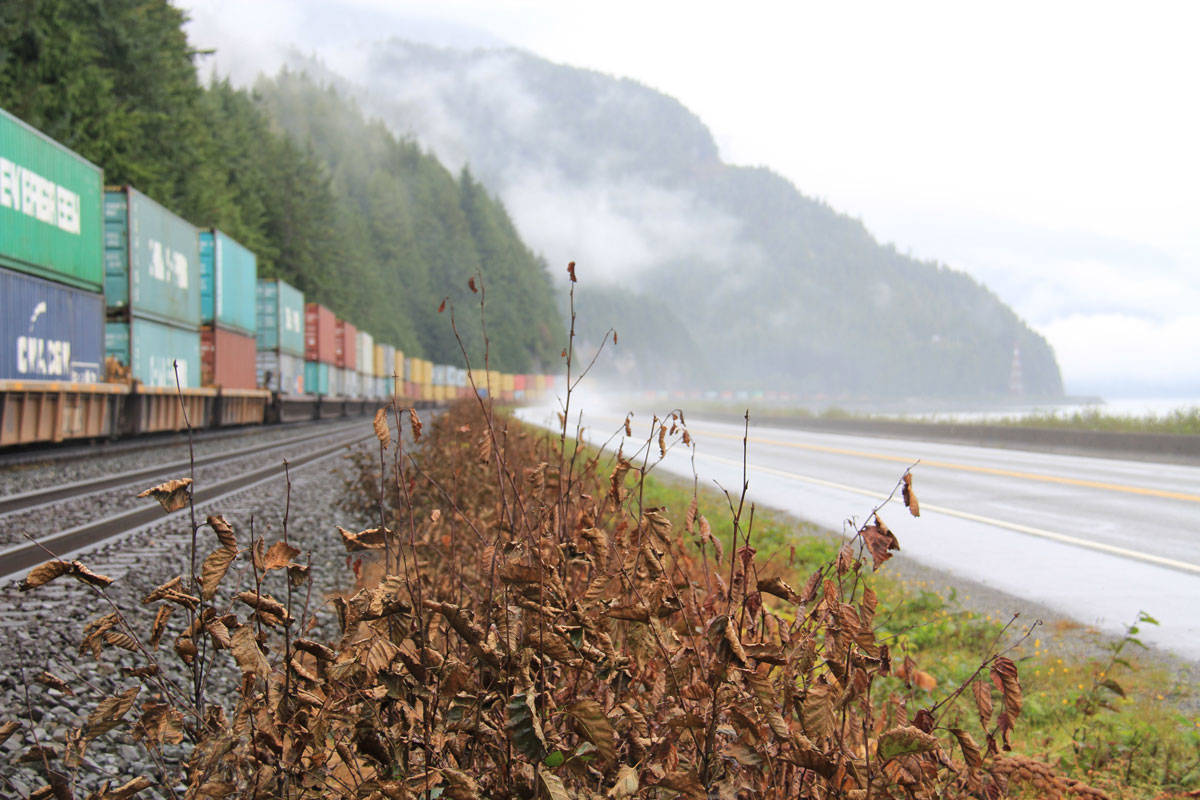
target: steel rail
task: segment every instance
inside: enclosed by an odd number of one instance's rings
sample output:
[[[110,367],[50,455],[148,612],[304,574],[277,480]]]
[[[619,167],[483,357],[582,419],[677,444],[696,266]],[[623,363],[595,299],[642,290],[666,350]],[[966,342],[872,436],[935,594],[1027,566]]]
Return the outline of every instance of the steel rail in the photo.
[[[124,512],[0,551],[0,580],[6,580],[52,558],[64,557],[148,524],[171,519],[186,513],[186,509],[165,515],[157,502],[144,507]],[[235,476],[212,485],[196,489],[193,498],[195,504],[213,501],[245,490],[256,484],[284,474],[283,464],[275,464]],[[361,434],[345,438],[337,443],[299,456],[288,462],[289,469],[296,469],[333,454],[349,445],[368,439],[375,434]]]
[[[104,476],[67,485],[54,486],[0,497],[0,515],[28,509],[71,498],[81,496],[132,483],[160,478],[173,472],[189,469],[191,461],[185,459],[176,461]],[[270,450],[337,434],[337,428],[256,445],[229,452],[213,454],[196,458],[195,467],[206,466]]]

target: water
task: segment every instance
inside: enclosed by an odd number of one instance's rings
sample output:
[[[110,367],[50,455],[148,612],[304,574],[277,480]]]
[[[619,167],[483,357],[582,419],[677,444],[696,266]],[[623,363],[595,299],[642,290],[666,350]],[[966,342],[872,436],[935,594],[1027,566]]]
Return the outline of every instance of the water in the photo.
[[[1049,405],[1010,406],[1000,409],[979,409],[967,411],[943,411],[903,414],[904,418],[938,421],[980,422],[1037,415],[1049,415],[1057,417],[1069,417],[1077,413],[1096,412],[1111,416],[1126,416],[1143,418],[1167,416],[1176,411],[1187,411],[1200,407],[1200,397],[1131,397],[1127,398],[1114,398],[1089,402]]]

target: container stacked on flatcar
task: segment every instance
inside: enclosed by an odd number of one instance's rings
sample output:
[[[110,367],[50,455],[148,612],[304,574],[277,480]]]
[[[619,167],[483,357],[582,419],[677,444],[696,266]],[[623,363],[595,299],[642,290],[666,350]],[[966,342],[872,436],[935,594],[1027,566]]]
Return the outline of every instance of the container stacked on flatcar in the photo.
[[[281,280],[275,279],[259,279],[256,288],[256,347],[256,384],[260,387],[285,394],[299,394],[305,392],[305,306],[303,293]]]
[[[176,387],[176,370],[181,388],[201,387],[200,324],[201,320],[200,261],[196,228],[130,186],[105,191],[105,291],[108,321],[106,327],[106,354],[127,371],[128,376],[150,387]]]
[[[212,229],[199,231],[199,249],[201,264],[201,335],[202,351],[201,372],[203,384],[220,386],[224,389],[253,389],[257,387],[256,365],[257,345],[256,340],[257,318],[256,300],[257,288],[257,261],[253,253],[219,230]]]
[[[306,392],[317,395],[331,395],[331,373],[336,367],[337,339],[337,320],[332,311],[317,303],[310,302],[305,305],[305,376],[304,383]]]
[[[358,396],[359,385],[357,374],[358,334],[356,326],[338,317],[336,321],[335,344],[335,361],[330,380],[330,394],[341,396]]]
[[[91,384],[103,378],[104,343],[102,173],[96,166],[12,116],[0,110],[0,384],[4,384],[0,420],[0,445],[112,433],[117,403],[108,393],[88,394],[80,384]]]

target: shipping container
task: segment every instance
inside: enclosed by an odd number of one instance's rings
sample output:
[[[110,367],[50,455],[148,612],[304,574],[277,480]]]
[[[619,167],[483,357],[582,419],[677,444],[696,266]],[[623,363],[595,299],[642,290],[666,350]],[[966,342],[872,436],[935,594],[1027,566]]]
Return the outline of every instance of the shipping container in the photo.
[[[331,365],[336,365],[337,339],[337,319],[330,310],[316,303],[306,303],[305,324],[305,357],[307,361],[317,361]]]
[[[342,381],[339,392],[342,396],[349,397],[358,397],[362,396],[361,378],[360,374],[355,370],[347,368],[341,370],[341,375]]]
[[[0,266],[100,293],[104,284],[103,224],[103,182],[100,168],[20,120],[0,109]]]
[[[303,293],[283,281],[275,279],[266,279],[257,281],[256,296],[256,335],[258,348],[264,350],[277,350],[303,359],[305,352],[305,306]]]
[[[359,345],[357,328],[353,324],[341,319],[337,319],[336,324],[335,366],[347,369],[356,369],[358,365],[358,351]]]
[[[296,394],[305,392],[305,362],[302,357],[278,350],[258,350],[256,354],[256,382],[259,387],[288,394]]]
[[[204,386],[217,386],[229,389],[256,389],[256,358],[257,350],[255,337],[227,329],[221,326],[206,326],[201,327],[201,379]]]
[[[513,376],[513,390],[523,392],[526,388],[526,383],[527,377],[523,374],[517,374]]]
[[[48,380],[66,382],[91,383],[103,381],[103,359],[104,305],[100,294],[0,268],[0,373],[0,380]]]
[[[120,312],[146,320],[152,320],[191,329],[199,326],[201,320],[200,263],[197,231],[193,226],[131,187],[106,190],[104,204],[105,292],[109,315]]]
[[[350,365],[363,374],[374,375],[374,341],[372,336],[364,331],[357,331],[354,338],[355,350],[354,363]],[[350,341],[348,336],[346,342]]]
[[[375,365],[374,374],[378,377],[391,377],[393,373],[395,348],[389,344],[375,344]]]
[[[201,265],[201,300],[203,324],[215,324],[228,330],[251,336],[256,334],[257,314],[256,310],[257,276],[256,256],[252,252],[218,229],[199,231],[199,250]]]
[[[108,322],[105,327],[105,356],[113,358],[121,365],[130,369],[130,377],[148,386],[174,388],[176,384],[176,373],[173,365],[177,363],[180,388],[199,388],[201,384],[201,362],[200,333],[198,329],[190,329],[164,324],[157,321],[135,317],[127,322]]]
[[[392,371],[389,372],[389,376],[396,378],[403,382],[405,374],[405,356],[402,350],[396,349],[393,356],[393,364]]]
[[[331,368],[328,363],[308,360],[305,363],[304,382],[305,392],[314,395],[330,395],[330,374]]]

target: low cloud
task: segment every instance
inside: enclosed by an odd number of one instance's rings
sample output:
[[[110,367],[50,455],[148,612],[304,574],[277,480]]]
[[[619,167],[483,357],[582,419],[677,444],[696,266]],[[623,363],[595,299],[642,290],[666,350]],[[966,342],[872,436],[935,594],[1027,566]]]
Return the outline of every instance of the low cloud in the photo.
[[[1150,319],[1116,313],[1103,314],[1072,314],[1039,327],[1056,350],[1068,392],[1131,396],[1141,393],[1200,393],[1200,314],[1195,313],[1162,320]]]

